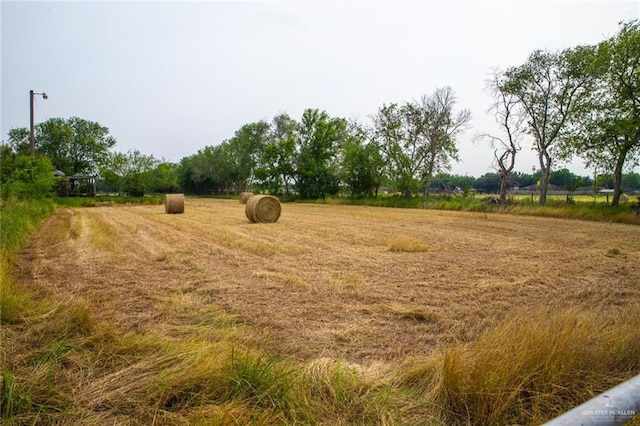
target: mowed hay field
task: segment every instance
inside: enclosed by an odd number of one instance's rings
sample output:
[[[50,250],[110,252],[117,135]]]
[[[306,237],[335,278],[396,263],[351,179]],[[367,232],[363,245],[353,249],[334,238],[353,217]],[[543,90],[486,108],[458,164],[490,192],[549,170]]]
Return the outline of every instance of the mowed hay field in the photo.
[[[62,208],[43,223],[18,261],[19,281],[41,298],[68,306],[85,306],[98,323],[112,324],[118,334],[164,336],[174,342],[188,342],[221,317],[243,330],[234,337],[239,345],[259,341],[266,352],[283,354],[293,365],[306,366],[338,360],[371,377],[393,377],[392,382],[415,390],[411,397],[428,399],[440,409],[456,411],[450,394],[433,396],[429,385],[442,379],[430,377],[423,383],[419,372],[421,363],[450,348],[473,344],[503,324],[521,324],[566,312],[579,324],[583,314],[597,312],[604,324],[637,312],[640,298],[640,230],[639,226],[493,214],[290,203],[284,204],[277,223],[255,224],[246,219],[243,205],[234,200],[186,198],[184,214],[166,215],[162,206],[111,206],[91,208]],[[380,423],[422,424],[442,417],[417,403],[414,411],[378,419]],[[101,399],[100,411],[108,411],[117,404],[104,395],[117,384],[106,385],[102,376],[102,394],[94,376],[77,385],[75,392]],[[318,420],[327,424],[368,423],[367,419],[348,422],[337,415]],[[482,424],[469,413],[458,422]],[[618,375],[634,373],[627,364]],[[532,412],[533,421],[549,414]],[[129,387],[118,390],[121,398]]]

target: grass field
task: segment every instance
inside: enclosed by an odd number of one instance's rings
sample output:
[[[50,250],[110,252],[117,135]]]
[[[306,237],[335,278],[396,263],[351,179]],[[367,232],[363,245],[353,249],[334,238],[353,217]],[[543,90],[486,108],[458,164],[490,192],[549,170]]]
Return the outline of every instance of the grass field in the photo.
[[[166,215],[161,205],[61,208],[41,226],[16,262],[17,280],[34,301],[47,301],[36,316],[16,319],[3,328],[3,347],[4,413],[8,423],[163,424],[473,424],[539,423],[640,371],[640,226],[497,214],[316,204],[284,204],[281,219],[275,224],[250,224],[237,200],[186,199],[185,215]]]

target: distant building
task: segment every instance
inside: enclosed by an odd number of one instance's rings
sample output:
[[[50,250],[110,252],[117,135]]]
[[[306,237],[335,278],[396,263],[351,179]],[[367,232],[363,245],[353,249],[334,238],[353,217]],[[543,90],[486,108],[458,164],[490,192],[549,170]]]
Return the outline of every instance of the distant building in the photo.
[[[97,194],[97,177],[93,175],[84,175],[76,174],[69,177],[65,176],[64,172],[57,170],[52,173],[57,179],[56,191],[60,197],[95,197]]]

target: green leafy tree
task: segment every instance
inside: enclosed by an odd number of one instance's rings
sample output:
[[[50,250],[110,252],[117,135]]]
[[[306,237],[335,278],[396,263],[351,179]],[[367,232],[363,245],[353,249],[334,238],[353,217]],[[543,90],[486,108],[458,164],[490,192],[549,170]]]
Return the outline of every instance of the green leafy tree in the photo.
[[[148,189],[152,192],[169,193],[175,192],[179,189],[178,170],[178,165],[166,161],[162,161],[157,164],[152,173],[152,178]]]
[[[367,129],[356,123],[352,123],[349,130],[349,135],[345,141],[342,150],[341,178],[348,188],[352,197],[367,197],[376,196],[381,183],[385,165],[381,154],[379,148],[371,139],[367,134]]]
[[[566,168],[562,168],[562,169],[552,172],[549,179],[549,183],[556,186],[564,188],[568,190],[576,185],[576,183],[582,183],[582,178],[576,175],[572,172]]]
[[[570,192],[567,196],[567,202],[573,202],[573,193],[580,187],[584,185],[584,180],[567,169],[565,168],[552,172],[549,180],[550,184],[561,187]]]
[[[30,133],[28,128],[13,128],[9,130],[7,143],[11,150],[15,154],[19,154],[30,155]]]
[[[186,193],[197,194],[204,194],[205,192],[203,189],[204,185],[199,184],[196,180],[195,170],[194,168],[198,154],[196,154],[182,158],[178,164],[177,171],[179,185]],[[198,152],[201,153],[202,149]]]
[[[594,182],[595,190],[597,191],[601,189],[612,189],[614,184],[615,179],[613,175],[609,173],[604,173],[596,176]]]
[[[100,167],[108,158],[109,150],[115,146],[116,140],[108,134],[108,128],[102,126],[98,123],[74,117],[68,119],[58,118],[52,118],[35,126],[35,139],[36,151],[49,157],[55,168],[62,171],[67,175],[80,174],[92,174],[97,172]],[[17,152],[25,152],[29,145],[29,131],[25,128],[18,128],[9,130],[9,142]]]
[[[453,175],[446,173],[439,173],[431,179],[430,189],[432,190],[449,192],[462,191],[467,191],[473,188],[476,181],[476,177],[465,175]]]
[[[191,156],[183,158],[180,163],[179,170],[179,177],[180,185],[186,192],[197,194],[213,194],[215,190],[215,172],[213,164],[216,149],[211,146],[207,146]]]
[[[255,123],[246,124],[236,131],[234,137],[224,143],[222,148],[225,152],[227,163],[225,169],[229,178],[233,183],[235,193],[239,193],[245,191],[249,188],[255,177],[255,171],[258,166],[259,162],[269,138],[270,132],[270,125],[265,121],[260,121]]]
[[[627,173],[629,174],[624,174],[622,178],[622,184],[624,188],[632,189],[640,189],[640,174],[636,173]]]
[[[49,157],[57,170],[61,170],[67,175],[90,173],[87,171],[75,168],[74,161],[70,154],[70,147],[74,138],[74,132],[72,128],[66,120],[61,118],[53,118],[41,123],[37,124],[35,128],[35,136],[36,152],[43,153]]]
[[[12,147],[3,143],[0,147],[0,184],[4,185],[8,180],[12,173],[16,156],[16,154]]]
[[[386,172],[392,184],[406,197],[410,197],[412,192],[418,190],[420,186],[420,173],[425,165],[426,153],[424,141],[422,136],[425,124],[423,115],[417,105],[408,102],[403,105],[393,104],[381,106],[378,112],[373,118],[374,137],[377,145],[387,166]]]
[[[197,154],[182,159],[178,168],[178,172],[180,185],[186,192],[198,194],[231,194],[236,192],[238,186],[238,182],[242,180],[236,161],[232,157],[234,150],[229,148],[229,143],[226,141],[217,146],[207,146],[203,149],[199,150]]]
[[[621,24],[620,32],[613,37],[600,43],[597,50],[596,60],[592,61],[589,67],[585,67],[585,74],[593,76],[596,82],[588,97],[583,103],[581,113],[574,122],[574,137],[572,141],[572,149],[583,157],[589,166],[612,172],[614,180],[612,206],[618,206],[623,187],[622,178],[625,166],[635,166],[640,160],[640,20]]]
[[[346,136],[347,121],[341,118],[331,118],[326,112],[315,109],[307,109],[303,113],[299,127],[297,144],[298,152],[298,157],[296,175],[296,185],[300,196],[306,199],[323,198],[328,195],[334,195],[339,191],[338,168],[338,155]]]
[[[526,187],[535,184],[539,178],[539,172],[535,175],[518,172],[516,171],[511,174],[511,179],[514,186],[521,187]]]
[[[496,193],[500,190],[501,182],[499,174],[495,173],[487,173],[477,178],[474,184],[474,188],[481,192],[490,193]]]
[[[56,181],[53,175],[54,168],[49,158],[43,155],[38,155],[34,156],[23,154],[13,154],[3,149],[2,156],[2,163],[0,166],[4,169],[6,166],[10,171],[3,171],[2,178],[2,198],[6,199],[10,198],[27,199],[53,195],[53,189]]]
[[[237,159],[237,147],[228,141],[226,141],[218,146],[215,152],[216,154],[213,159],[213,163],[215,174],[214,174],[218,189],[215,192],[219,194],[237,194],[241,188],[245,188],[245,183],[249,177],[244,174]]]
[[[126,164],[127,160],[125,155],[122,153],[114,152],[109,154],[108,158],[100,168],[99,172],[102,184],[109,188],[119,192],[123,192],[123,181],[126,170]]]
[[[159,162],[151,155],[145,155],[137,150],[132,150],[125,154],[116,152],[109,155],[107,160],[99,172],[106,184],[119,188],[119,191],[131,196],[143,196],[153,181],[153,173]]]
[[[435,173],[448,170],[452,160],[458,161],[458,150],[456,144],[456,137],[465,130],[471,118],[470,110],[464,110],[454,113],[456,98],[451,87],[437,88],[430,96],[423,96],[419,102],[384,105],[373,119],[375,136],[388,167],[388,175],[406,198],[421,185],[425,194]]]
[[[586,96],[591,88],[594,79],[584,69],[594,56],[593,48],[581,47],[559,52],[534,51],[523,65],[509,68],[505,73],[505,80],[501,87],[505,94],[515,97],[526,115],[527,131],[534,139],[534,148],[537,153],[541,172],[539,205],[546,204],[549,179],[553,162],[556,157],[565,157],[563,139],[568,138],[568,121],[582,98]]]
[[[272,194],[280,194],[283,187],[285,195],[290,196],[290,186],[295,181],[296,147],[297,133],[298,123],[288,115],[283,113],[276,116],[272,119],[270,134],[262,152],[255,174],[258,186]]]

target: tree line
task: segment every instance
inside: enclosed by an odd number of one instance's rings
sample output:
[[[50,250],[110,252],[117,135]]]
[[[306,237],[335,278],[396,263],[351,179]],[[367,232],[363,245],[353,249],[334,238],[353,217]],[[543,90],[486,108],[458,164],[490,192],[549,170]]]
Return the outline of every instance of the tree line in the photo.
[[[490,108],[500,129],[500,133],[479,133],[475,138],[489,144],[494,151],[496,173],[474,178],[447,175],[453,161],[459,161],[458,138],[470,128],[471,112],[459,107],[452,87],[442,87],[413,101],[385,104],[365,122],[330,116],[325,110],[306,109],[298,120],[283,112],[272,118],[243,125],[231,138],[173,163],[134,150],[126,153],[114,152],[115,140],[102,125],[76,117],[51,119],[36,126],[36,150],[39,158],[28,158],[29,132],[24,128],[11,129],[1,152],[3,195],[25,192],[25,181],[47,187],[49,175],[32,170],[59,170],[67,174],[98,174],[103,189],[137,195],[150,191],[167,192],[181,191],[196,194],[230,194],[250,190],[310,199],[346,194],[353,197],[373,197],[382,189],[407,196],[452,188],[492,189],[504,200],[508,187],[523,186],[525,175],[514,172],[518,153],[529,143],[539,158],[538,176],[531,175],[539,189],[539,204],[546,203],[548,189],[559,176],[568,176],[560,167],[564,161],[581,157],[598,175],[610,177],[614,192],[612,205],[618,204],[625,183],[632,183],[634,174],[626,175],[622,172],[640,161],[640,23],[635,20],[621,24],[616,35],[595,45],[574,47],[558,51],[534,51],[523,64],[503,70],[493,70],[485,88],[494,100]],[[574,177],[571,184],[557,185],[568,189],[589,183],[590,177]]]

